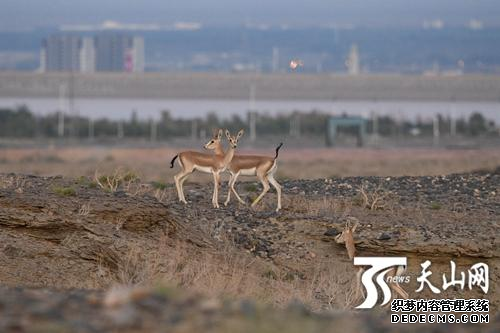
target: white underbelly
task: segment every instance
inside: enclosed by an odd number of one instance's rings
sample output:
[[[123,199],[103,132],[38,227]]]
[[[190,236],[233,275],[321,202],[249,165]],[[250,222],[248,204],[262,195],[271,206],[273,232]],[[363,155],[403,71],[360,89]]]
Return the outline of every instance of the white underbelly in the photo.
[[[246,169],[242,169],[240,170],[240,174],[244,176],[255,176],[256,174],[256,168],[254,167],[255,168]]]
[[[200,171],[206,173],[212,173],[213,171],[212,167],[207,166],[203,166],[195,165],[194,168],[195,170]]]

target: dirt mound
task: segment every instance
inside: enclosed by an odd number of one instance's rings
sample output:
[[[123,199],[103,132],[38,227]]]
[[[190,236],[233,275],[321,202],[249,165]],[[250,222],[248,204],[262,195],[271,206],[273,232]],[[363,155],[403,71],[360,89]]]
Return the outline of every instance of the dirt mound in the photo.
[[[47,286],[61,288],[97,288],[106,286],[110,281],[103,282],[104,269],[114,271],[120,266],[125,254],[132,246],[137,246],[146,252],[154,250],[155,246],[163,237],[174,239],[178,236],[190,244],[209,245],[209,240],[203,240],[204,236],[194,230],[189,230],[175,217],[170,214],[166,206],[150,195],[133,196],[122,191],[112,193],[105,191],[86,179],[72,180],[59,177],[38,177],[9,174],[0,177],[0,267],[0,281],[4,284],[15,286]]]

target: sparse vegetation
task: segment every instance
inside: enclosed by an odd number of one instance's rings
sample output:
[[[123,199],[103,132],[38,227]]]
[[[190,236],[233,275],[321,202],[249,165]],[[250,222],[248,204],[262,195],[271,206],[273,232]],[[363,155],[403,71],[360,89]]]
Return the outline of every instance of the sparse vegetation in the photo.
[[[165,182],[159,181],[155,181],[151,182],[151,184],[152,185],[154,189],[163,190],[165,190],[168,186]]]
[[[117,168],[112,175],[100,175],[96,169],[94,176],[94,180],[99,187],[104,190],[108,192],[114,192],[122,185],[127,189],[135,182],[139,180],[138,176],[133,172],[128,170],[124,170],[121,168]]]
[[[53,192],[60,196],[75,196],[76,194],[76,190],[72,187],[66,187],[56,186],[54,187],[53,188]]]
[[[234,246],[226,243],[215,252],[200,252],[188,247],[181,243],[164,238],[160,243],[158,250],[153,253],[147,253],[136,247],[132,246],[125,256],[118,256],[107,251],[103,252],[103,256],[112,256],[101,261],[113,264],[107,266],[111,273],[106,275],[111,278],[110,285],[116,282],[127,285],[155,285],[159,280],[163,284],[181,287],[187,287],[191,290],[210,296],[244,299],[254,299],[280,307],[284,307],[293,301],[299,301],[316,311],[351,308],[357,300],[353,299],[355,284],[341,286],[341,280],[346,279],[353,280],[355,272],[345,267],[332,267],[327,263],[318,263],[307,280],[296,278],[294,273],[262,262],[256,263],[253,257],[240,253]],[[327,303],[317,297],[318,292],[328,299]]]
[[[435,202],[431,202],[430,208],[434,210],[439,210],[443,207],[442,206],[439,202],[433,201]]]
[[[367,208],[371,210],[379,210],[383,209],[387,207],[387,200],[390,194],[390,193],[383,189],[383,185],[381,184],[374,190],[371,191],[367,189],[363,183],[358,190],[362,200],[357,199],[357,203],[361,202],[361,206]]]

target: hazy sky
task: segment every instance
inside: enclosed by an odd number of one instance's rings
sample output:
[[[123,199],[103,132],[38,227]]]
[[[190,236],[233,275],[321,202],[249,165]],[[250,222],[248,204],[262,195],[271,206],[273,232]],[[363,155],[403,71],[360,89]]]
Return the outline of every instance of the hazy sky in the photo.
[[[44,26],[57,26],[63,24],[96,24],[106,20],[114,20],[126,23],[148,23],[167,24],[177,21],[197,21],[209,25],[240,25],[246,23],[254,23],[298,25],[320,25],[347,24],[375,26],[420,26],[424,20],[441,19],[448,25],[463,25],[472,18],[481,20],[486,24],[500,25],[500,0],[325,0],[166,0],[0,0],[0,29],[19,29]]]

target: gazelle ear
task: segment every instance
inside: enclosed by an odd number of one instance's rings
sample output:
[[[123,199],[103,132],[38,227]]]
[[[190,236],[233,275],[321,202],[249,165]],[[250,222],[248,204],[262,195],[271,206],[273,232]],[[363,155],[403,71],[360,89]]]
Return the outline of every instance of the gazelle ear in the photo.
[[[218,130],[217,139],[221,140],[220,139],[222,138],[223,130],[221,129]]]
[[[228,139],[228,141],[231,137],[230,133],[226,128],[225,133],[225,134]]]
[[[352,233],[354,233],[359,224],[360,223],[356,222],[352,229]]]
[[[238,140],[242,135],[243,137],[244,132],[244,129],[242,129],[238,132],[237,137]]]

